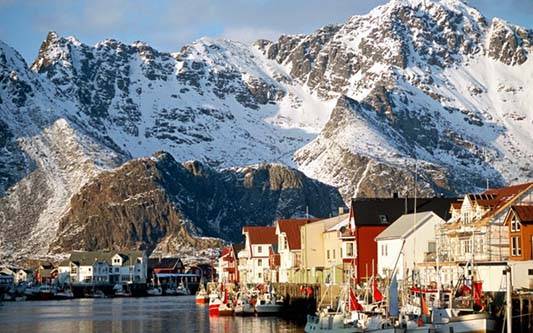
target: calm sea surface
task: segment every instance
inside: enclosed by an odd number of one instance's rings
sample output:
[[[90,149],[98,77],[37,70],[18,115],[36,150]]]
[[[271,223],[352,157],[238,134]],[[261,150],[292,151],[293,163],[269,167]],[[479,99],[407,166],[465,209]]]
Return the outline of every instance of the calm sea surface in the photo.
[[[296,325],[274,317],[227,317],[209,318],[206,305],[195,305],[194,296],[182,297],[168,297],[96,299],[79,299],[59,301],[42,301],[6,302],[0,305],[0,333],[39,333],[52,332],[56,333],[71,332],[109,333],[120,332],[124,333],[147,332],[241,332],[245,333],[274,332],[303,332],[303,328]]]

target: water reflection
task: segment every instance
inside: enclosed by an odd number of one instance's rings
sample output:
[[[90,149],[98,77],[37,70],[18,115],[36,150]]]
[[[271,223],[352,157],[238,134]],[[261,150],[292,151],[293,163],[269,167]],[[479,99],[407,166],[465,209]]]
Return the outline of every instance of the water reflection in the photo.
[[[250,317],[246,318],[232,317],[208,318],[207,306],[194,304],[194,297],[154,297],[150,298],[81,299],[58,301],[42,301],[5,303],[0,308],[0,332],[26,333],[33,332],[84,332],[88,333],[105,332],[117,333],[180,332],[207,332],[211,333],[242,332],[303,332],[303,328],[276,318],[266,318]]]

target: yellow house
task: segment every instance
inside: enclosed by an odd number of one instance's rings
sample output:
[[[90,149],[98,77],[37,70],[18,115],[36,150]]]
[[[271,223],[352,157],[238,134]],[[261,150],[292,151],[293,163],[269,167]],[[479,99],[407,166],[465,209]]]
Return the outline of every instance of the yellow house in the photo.
[[[342,245],[342,241],[339,236],[339,230],[335,227],[345,220],[348,220],[349,214],[345,214],[303,225],[300,230],[302,258],[299,279],[291,282],[310,283],[323,283],[327,282],[334,283],[342,283],[342,255],[341,251]]]

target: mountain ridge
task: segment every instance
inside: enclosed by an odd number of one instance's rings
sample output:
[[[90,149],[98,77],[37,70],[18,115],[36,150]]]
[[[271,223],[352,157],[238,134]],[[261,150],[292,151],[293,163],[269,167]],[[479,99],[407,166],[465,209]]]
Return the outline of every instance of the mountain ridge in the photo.
[[[164,149],[179,161],[198,160],[220,171],[263,162],[277,162],[296,168],[310,177],[338,188],[346,202],[353,196],[387,196],[396,191],[404,195],[413,191],[415,169],[418,176],[417,190],[420,195],[460,194],[484,187],[488,178],[494,186],[533,178],[531,134],[533,127],[528,88],[533,86],[533,62],[531,58],[533,32],[498,19],[488,20],[480,13],[459,0],[393,1],[364,15],[353,16],[342,24],[326,26],[308,35],[283,35],[276,41],[259,40],[251,46],[225,40],[203,38],[173,53],[161,52],[140,41],[128,45],[109,38],[90,47],[74,38],[49,33],[32,65],[28,65],[18,53],[4,43],[0,43],[0,195],[0,222],[10,230],[30,230],[33,236],[20,239],[38,248],[47,249],[70,205],[70,199],[95,177],[132,159],[146,157]],[[0,230],[0,248],[13,254],[27,245],[10,239]]]

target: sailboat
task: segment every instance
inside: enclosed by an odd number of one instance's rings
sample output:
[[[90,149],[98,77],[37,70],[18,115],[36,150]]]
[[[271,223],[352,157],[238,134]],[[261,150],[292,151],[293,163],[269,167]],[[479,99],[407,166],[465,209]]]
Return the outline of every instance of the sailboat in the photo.
[[[203,282],[201,282],[200,285],[200,287],[195,297],[195,300],[197,304],[205,304],[209,302],[209,296],[205,289]]]
[[[327,307],[315,315],[308,315],[306,325],[304,329],[306,333],[356,333],[365,332],[365,326],[366,316],[363,312],[363,306],[359,303],[355,294],[347,283],[343,288],[343,289],[339,298],[339,302],[336,310],[329,307]],[[325,297],[330,287],[328,287],[322,298]]]
[[[235,307],[234,312],[236,316],[247,316],[254,315],[255,313],[255,309],[253,304],[252,303],[251,297],[244,292],[241,291],[238,296],[237,298],[237,302]]]

